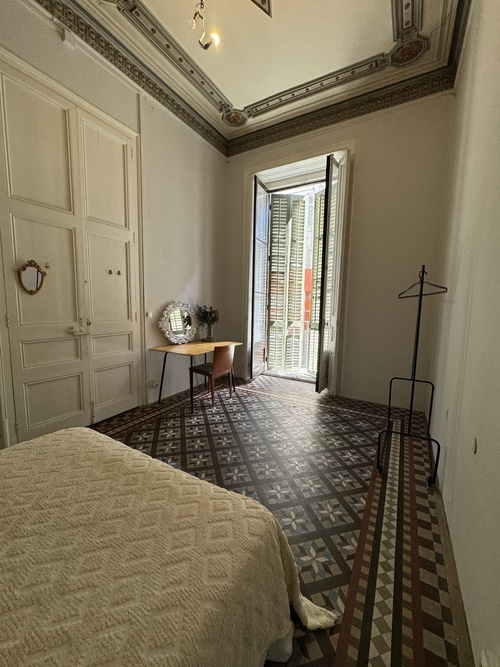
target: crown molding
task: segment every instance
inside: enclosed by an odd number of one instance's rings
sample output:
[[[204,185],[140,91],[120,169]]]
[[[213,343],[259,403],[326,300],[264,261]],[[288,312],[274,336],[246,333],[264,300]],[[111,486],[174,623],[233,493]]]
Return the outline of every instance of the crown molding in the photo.
[[[223,121],[233,127],[243,127],[251,118],[257,118],[301,101],[314,98],[328,90],[348,85],[360,78],[372,77],[388,67],[399,68],[413,64],[429,50],[430,39],[422,32],[423,0],[390,0],[392,8],[393,41],[387,50],[323,75],[315,79],[303,82],[288,89],[276,92],[271,95],[247,105],[242,109],[235,108],[232,103],[173,37],[159,20],[147,7],[144,0],[110,0],[141,35],[147,39],[162,55],[204,98],[206,102],[220,113]],[[265,10],[265,0],[257,0],[257,4]]]
[[[274,143],[319,130],[340,123],[353,120],[368,114],[388,109],[401,104],[415,101],[424,97],[453,89],[455,80],[456,68],[448,66],[424,75],[417,76],[402,83],[395,84],[303,115],[242,136],[229,140],[226,155],[229,157]]]
[[[233,156],[254,149],[343,122],[355,119],[367,114],[386,109],[431,95],[453,89],[469,11],[471,0],[459,0],[449,60],[447,66],[406,80],[275,124],[231,139],[225,137],[177,94],[155,73],[74,0],[34,0],[55,19],[108,61],[226,157]]]
[[[227,149],[227,139],[177,94],[124,45],[116,39],[82,7],[72,0],[34,0],[40,5],[51,15],[52,19],[58,21],[62,26],[78,36],[81,40],[109,62],[178,118],[186,124],[220,152],[225,154]]]

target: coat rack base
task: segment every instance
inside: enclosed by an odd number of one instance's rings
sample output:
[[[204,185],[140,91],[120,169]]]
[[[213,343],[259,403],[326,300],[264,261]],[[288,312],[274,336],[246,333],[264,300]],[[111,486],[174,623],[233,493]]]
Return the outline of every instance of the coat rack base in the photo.
[[[427,438],[421,435],[417,435],[416,433],[406,433],[403,431],[399,431],[392,429],[385,429],[378,434],[377,451],[377,469],[380,474],[383,474],[384,468],[382,460],[385,450],[385,441],[381,442],[388,436],[398,435],[404,438],[412,438],[412,440],[422,440],[428,444],[430,451],[432,444],[436,445],[436,459],[431,473],[427,478],[427,486],[432,486],[436,483],[437,471],[439,463],[439,458],[441,454],[441,446],[438,441],[433,438]]]
[[[388,418],[387,422],[388,428],[381,431],[378,436],[376,466],[379,473],[383,473],[383,466],[382,459],[387,439],[382,443],[384,436],[393,435],[398,435],[416,440],[426,441],[428,443],[430,459],[434,459],[432,445],[436,445],[436,457],[432,472],[427,478],[428,486],[434,485],[437,477],[437,471],[441,449],[440,443],[433,438],[414,433],[412,429],[415,390],[417,383],[430,385],[431,391],[427,432],[430,437],[430,425],[434,395],[434,386],[432,382],[416,379],[417,362],[423,297],[444,293],[448,291],[446,287],[425,280],[426,272],[423,264],[417,281],[398,295],[398,299],[418,297],[418,305],[416,323],[411,377],[394,377],[390,380],[389,395]],[[391,422],[392,394],[393,382],[397,380],[411,382],[411,394],[407,432],[390,428]],[[418,294],[413,293],[415,286],[419,287]]]

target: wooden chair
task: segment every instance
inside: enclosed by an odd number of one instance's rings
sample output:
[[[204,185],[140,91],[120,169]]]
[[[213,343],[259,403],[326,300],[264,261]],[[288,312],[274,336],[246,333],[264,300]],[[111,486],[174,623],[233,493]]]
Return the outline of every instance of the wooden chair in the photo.
[[[212,362],[202,364],[190,367],[190,385],[191,411],[193,411],[193,374],[196,373],[204,376],[208,378],[209,389],[212,397],[212,407],[214,404],[214,384],[216,379],[223,376],[228,375],[230,396],[232,396],[232,389],[235,388],[233,371],[232,367],[233,363],[235,344],[216,347],[214,349]]]

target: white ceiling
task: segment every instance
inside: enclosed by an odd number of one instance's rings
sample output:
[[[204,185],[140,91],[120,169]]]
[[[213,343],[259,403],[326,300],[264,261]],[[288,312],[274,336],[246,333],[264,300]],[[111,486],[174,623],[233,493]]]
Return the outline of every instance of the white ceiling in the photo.
[[[353,100],[367,106],[357,114],[410,99],[453,86],[455,62],[450,62],[457,54],[470,0],[263,0],[271,3],[272,17],[258,6],[262,0],[205,0],[205,27],[208,35],[214,29],[220,34],[221,43],[204,50],[197,43],[202,31],[200,22],[193,31],[188,25],[196,9],[195,0],[62,0],[63,5],[84,10],[84,17],[91,16],[95,26],[132,54],[173,98],[205,123],[227,141],[315,114],[336,109]],[[391,101],[378,101],[385,88],[389,91]]]
[[[256,101],[323,75],[383,51],[393,42],[391,26],[391,5],[389,0],[370,0],[370,11],[366,11],[367,0],[274,0],[272,19],[249,0],[206,0],[205,7],[207,33],[215,29],[221,36],[221,43],[204,52],[198,45],[199,30],[192,31],[188,25],[196,3],[191,0],[143,0],[145,4],[187,52],[227,96],[236,108],[242,108]]]

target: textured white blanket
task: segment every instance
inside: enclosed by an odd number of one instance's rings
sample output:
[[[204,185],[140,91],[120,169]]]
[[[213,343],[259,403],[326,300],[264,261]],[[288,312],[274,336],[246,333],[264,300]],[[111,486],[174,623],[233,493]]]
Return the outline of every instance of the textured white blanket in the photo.
[[[263,665],[269,645],[289,633],[291,602],[304,624],[311,629],[331,627],[336,617],[301,596],[296,568],[288,543],[272,514],[256,502],[197,479],[87,428],[61,430],[0,452],[0,666],[34,665],[57,667],[161,667],[247,667]]]

